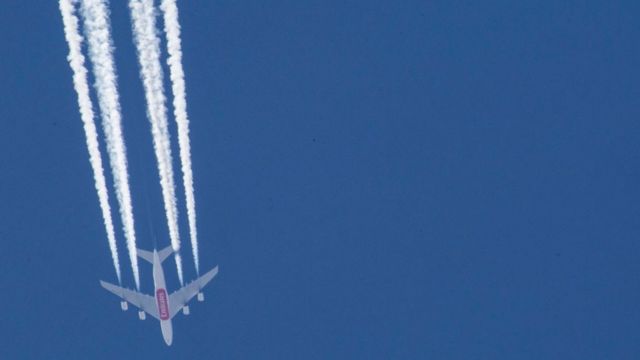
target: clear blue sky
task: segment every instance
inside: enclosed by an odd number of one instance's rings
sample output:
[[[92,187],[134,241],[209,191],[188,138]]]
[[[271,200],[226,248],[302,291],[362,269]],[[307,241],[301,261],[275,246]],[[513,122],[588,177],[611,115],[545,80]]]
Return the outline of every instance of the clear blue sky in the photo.
[[[193,304],[190,317],[178,316],[174,322],[174,346],[165,348],[156,320],[139,321],[134,311],[121,313],[117,299],[99,287],[98,279],[115,281],[81,126],[57,1],[3,1],[0,7],[0,155],[0,329],[3,359],[205,358],[210,359],[640,359],[640,191],[640,31],[637,1],[179,1],[191,128],[202,270],[220,265],[220,274],[206,290],[207,302]],[[126,1],[115,1],[110,5],[139,246],[152,248],[151,223],[160,245],[169,244]],[[186,276],[193,278],[182,187],[178,188]],[[119,220],[115,215],[125,285],[134,286]],[[151,290],[151,268],[141,262],[143,290]],[[166,266],[170,289],[177,286],[174,265]]]

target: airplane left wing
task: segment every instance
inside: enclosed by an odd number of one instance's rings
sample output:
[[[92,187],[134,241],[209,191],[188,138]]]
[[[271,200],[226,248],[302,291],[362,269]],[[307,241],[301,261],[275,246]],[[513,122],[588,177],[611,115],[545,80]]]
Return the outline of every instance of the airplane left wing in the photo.
[[[218,265],[216,267],[189,284],[174,292],[169,296],[170,314],[170,318],[173,318],[180,310],[186,304],[210,281],[218,274]]]
[[[156,305],[155,300],[152,296],[144,294],[109,283],[108,282],[100,281],[101,286],[110,292],[130,303],[157,319],[160,320]]]

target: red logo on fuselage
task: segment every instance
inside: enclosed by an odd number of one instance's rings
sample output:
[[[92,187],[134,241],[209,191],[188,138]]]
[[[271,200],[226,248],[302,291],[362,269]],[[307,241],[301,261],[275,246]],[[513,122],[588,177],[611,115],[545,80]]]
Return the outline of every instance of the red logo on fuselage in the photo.
[[[169,318],[169,311],[167,298],[167,294],[165,289],[158,289],[156,292],[156,299],[158,307],[159,315],[161,320],[168,320]]]

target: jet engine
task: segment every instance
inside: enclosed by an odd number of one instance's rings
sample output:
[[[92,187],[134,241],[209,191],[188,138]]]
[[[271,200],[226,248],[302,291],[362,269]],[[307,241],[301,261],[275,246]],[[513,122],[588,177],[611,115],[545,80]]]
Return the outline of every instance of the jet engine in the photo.
[[[190,311],[189,306],[185,306],[181,309],[183,310],[183,314],[185,315],[189,315],[190,313]]]
[[[126,301],[122,301],[121,303],[121,307],[122,311],[126,311],[128,308],[128,303]]]
[[[203,302],[204,300],[204,294],[201,292],[200,291],[197,295],[197,299],[199,302]]]
[[[139,311],[138,314],[140,320],[145,320],[146,316],[145,312],[143,311]]]

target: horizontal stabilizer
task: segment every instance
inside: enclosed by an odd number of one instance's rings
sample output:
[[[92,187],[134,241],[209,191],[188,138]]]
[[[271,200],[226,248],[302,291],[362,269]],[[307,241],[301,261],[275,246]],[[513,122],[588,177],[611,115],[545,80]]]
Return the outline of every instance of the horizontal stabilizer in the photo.
[[[165,261],[169,256],[173,254],[173,250],[171,246],[168,246],[159,252],[159,258],[161,263]]]
[[[137,248],[137,255],[141,258],[153,264],[153,252],[148,251]],[[173,254],[173,250],[171,246],[169,246],[158,252],[160,262],[162,263],[165,260],[172,254]]]
[[[149,251],[143,250],[138,248],[137,251],[137,256],[141,258],[152,264],[153,264],[153,253]]]

